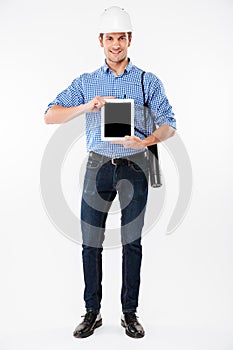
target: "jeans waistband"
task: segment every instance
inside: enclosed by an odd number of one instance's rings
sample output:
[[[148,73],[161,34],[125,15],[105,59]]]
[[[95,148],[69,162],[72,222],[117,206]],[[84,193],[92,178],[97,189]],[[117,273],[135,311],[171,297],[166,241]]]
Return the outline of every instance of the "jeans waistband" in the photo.
[[[100,160],[100,161],[103,160],[104,162],[111,161],[112,164],[115,165],[126,165],[130,163],[131,162],[139,162],[146,158],[147,158],[147,153],[146,149],[145,151],[134,154],[133,155],[125,156],[121,158],[112,158],[102,155],[92,151],[88,153],[93,159]]]

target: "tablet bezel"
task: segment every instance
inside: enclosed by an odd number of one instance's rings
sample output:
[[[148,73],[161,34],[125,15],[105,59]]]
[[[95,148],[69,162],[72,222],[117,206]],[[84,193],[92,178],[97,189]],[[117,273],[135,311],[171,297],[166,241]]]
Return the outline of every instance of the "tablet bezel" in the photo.
[[[113,98],[115,99],[105,99],[106,103],[130,103],[131,105],[131,117],[130,115],[131,125],[130,129],[131,131],[131,135],[127,135],[128,136],[133,136],[134,134],[134,99],[117,99]],[[105,107],[104,105],[101,109],[101,140],[104,141],[111,141],[124,140],[126,135],[125,136],[123,137],[110,137],[104,136],[105,126]]]

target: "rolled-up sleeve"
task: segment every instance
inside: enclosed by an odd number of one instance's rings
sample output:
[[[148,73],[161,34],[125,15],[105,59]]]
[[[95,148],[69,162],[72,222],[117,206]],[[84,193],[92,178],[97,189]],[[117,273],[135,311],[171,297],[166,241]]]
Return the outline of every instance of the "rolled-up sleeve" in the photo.
[[[71,85],[67,87],[67,88],[57,95],[55,99],[48,105],[46,110],[45,114],[49,108],[53,106],[57,105],[65,107],[71,107],[80,105],[85,103],[84,100],[83,86],[81,77],[78,77],[72,81]]]
[[[171,106],[166,95],[164,87],[160,79],[155,76],[151,73],[149,73],[150,77],[149,76],[150,81],[148,85],[148,101],[147,103],[149,108],[153,111],[153,115],[155,116],[155,124],[159,126],[163,125],[165,124],[174,127],[172,128],[176,128],[176,120]]]

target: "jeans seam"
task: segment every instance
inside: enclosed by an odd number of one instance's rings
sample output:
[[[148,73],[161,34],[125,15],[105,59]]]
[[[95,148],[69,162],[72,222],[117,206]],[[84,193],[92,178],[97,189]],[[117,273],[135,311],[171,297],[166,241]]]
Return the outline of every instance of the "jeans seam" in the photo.
[[[125,245],[123,245],[124,262],[124,278],[125,290],[125,294],[123,300],[123,308],[126,304],[127,295],[128,291],[127,278],[127,257]]]
[[[96,292],[96,299],[98,307],[99,310],[100,306],[100,304],[99,306],[100,300],[98,295],[99,289],[99,282],[100,274],[99,270],[100,260],[99,262],[100,258],[100,257],[98,253],[100,248],[100,243],[101,239],[100,238],[100,234],[99,237],[98,246],[96,248],[96,288],[97,286],[96,290],[97,294]],[[101,227],[100,230],[101,232]],[[101,255],[101,250],[100,253]]]
[[[99,305],[98,290],[98,284],[99,276],[98,261],[98,248],[96,248],[96,299],[97,305]]]

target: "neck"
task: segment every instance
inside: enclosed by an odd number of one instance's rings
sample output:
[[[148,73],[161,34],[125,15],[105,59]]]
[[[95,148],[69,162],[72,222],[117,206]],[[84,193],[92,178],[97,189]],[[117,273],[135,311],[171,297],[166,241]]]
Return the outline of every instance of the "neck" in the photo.
[[[116,73],[116,75],[119,75],[123,73],[125,68],[128,64],[129,63],[129,59],[127,58],[126,57],[123,61],[119,62],[114,62],[107,60],[106,61],[106,62],[110,69]]]

